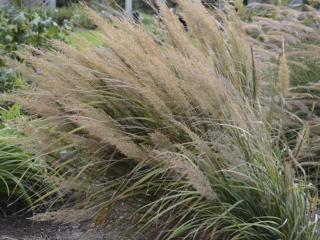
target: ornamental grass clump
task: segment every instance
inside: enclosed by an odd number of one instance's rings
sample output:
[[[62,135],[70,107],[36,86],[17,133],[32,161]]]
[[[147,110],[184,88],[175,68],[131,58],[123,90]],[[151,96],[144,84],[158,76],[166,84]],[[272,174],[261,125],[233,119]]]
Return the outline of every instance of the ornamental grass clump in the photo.
[[[315,185],[319,185],[319,114],[319,83],[320,64],[319,43],[320,35],[318,23],[320,18],[320,12],[313,8],[308,7],[301,11],[285,7],[256,3],[250,3],[246,9],[246,13],[242,19],[248,23],[243,23],[246,32],[250,37],[250,41],[254,47],[255,61],[258,67],[256,70],[270,76],[274,79],[273,89],[264,81],[262,85],[264,94],[268,91],[272,93],[272,102],[269,113],[269,119],[273,126],[278,124],[284,130],[280,133],[276,128],[275,135],[282,135],[282,141],[295,150],[294,157],[296,161],[304,171],[297,171],[302,177],[311,179]],[[301,133],[309,132],[303,135],[303,144],[300,146]],[[285,98],[274,96],[280,93]]]
[[[33,200],[42,196],[41,189],[42,189],[49,184],[44,184],[48,168],[44,161],[33,156],[29,153],[20,148],[17,142],[21,142],[25,137],[18,132],[8,123],[12,119],[20,117],[20,107],[14,104],[9,110],[0,109],[0,115],[2,122],[0,125],[0,197],[3,203],[7,203],[8,205],[12,205],[21,199],[26,205],[31,207]]]
[[[156,37],[130,19],[117,19],[105,20],[90,9],[86,8],[87,14],[98,27],[106,47],[96,47],[82,39],[81,48],[76,49],[61,42],[53,41],[56,51],[44,51],[33,49],[22,56],[34,67],[19,66],[20,70],[33,81],[33,85],[23,92],[7,97],[25,106],[32,115],[30,123],[21,126],[32,139],[38,139],[37,146],[33,146],[35,153],[49,155],[51,164],[65,180],[77,184],[78,201],[73,207],[100,225],[106,219],[113,204],[129,198],[142,197],[146,202],[139,210],[139,231],[151,226],[156,228],[160,239],[258,239],[262,240],[287,239],[318,239],[315,232],[316,222],[311,219],[312,210],[308,200],[308,190],[303,183],[295,187],[285,181],[282,159],[288,158],[286,151],[274,144],[261,111],[257,87],[260,80],[254,65],[254,58],[238,19],[231,10],[225,14],[216,10],[208,10],[198,2],[179,0],[182,15],[188,24],[188,33],[174,14],[162,1],[158,2],[161,33]]]

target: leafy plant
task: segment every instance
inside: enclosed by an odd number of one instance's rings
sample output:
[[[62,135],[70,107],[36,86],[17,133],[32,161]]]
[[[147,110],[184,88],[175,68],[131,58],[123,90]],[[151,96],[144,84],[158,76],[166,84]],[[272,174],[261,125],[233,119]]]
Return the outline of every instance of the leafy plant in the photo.
[[[96,27],[93,22],[89,19],[78,5],[74,4],[73,5],[66,7],[59,8],[52,10],[45,10],[47,15],[49,16],[57,23],[61,26],[67,27],[94,30]]]
[[[35,12],[25,12],[21,10],[14,8],[6,8],[0,10],[0,49],[4,49],[6,52],[10,53],[17,50],[22,44],[37,46],[47,46],[48,48],[47,40],[52,38],[59,39],[64,39],[65,35],[55,22],[50,18],[46,18],[46,16],[42,16]]]
[[[23,81],[20,75],[17,73],[11,68],[6,67],[4,66],[5,67],[0,67],[0,93],[9,92],[10,92],[19,88],[23,85]]]
[[[23,45],[30,45],[36,47],[51,47],[48,43],[48,39],[56,39],[67,40],[65,32],[43,11],[36,12],[24,11],[18,8],[10,7],[12,8],[0,8],[0,50],[2,54],[14,58],[17,56],[16,51],[20,49]],[[15,90],[20,87],[23,83],[22,77],[11,67],[5,64],[4,60],[0,58],[0,92],[3,92]],[[18,60],[22,61],[24,60],[20,59]]]

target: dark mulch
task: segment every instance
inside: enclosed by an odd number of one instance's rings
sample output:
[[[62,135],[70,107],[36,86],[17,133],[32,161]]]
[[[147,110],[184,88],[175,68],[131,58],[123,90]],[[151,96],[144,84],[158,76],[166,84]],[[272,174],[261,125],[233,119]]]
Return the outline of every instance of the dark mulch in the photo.
[[[134,237],[128,236],[128,233],[124,233],[121,229],[125,229],[130,226],[116,226],[113,224],[108,224],[100,230],[88,228],[88,224],[81,224],[77,223],[69,224],[64,224],[52,222],[35,222],[29,219],[32,215],[30,212],[22,211],[24,205],[20,201],[10,206],[6,201],[0,199],[0,240],[146,240],[149,238],[141,237]]]

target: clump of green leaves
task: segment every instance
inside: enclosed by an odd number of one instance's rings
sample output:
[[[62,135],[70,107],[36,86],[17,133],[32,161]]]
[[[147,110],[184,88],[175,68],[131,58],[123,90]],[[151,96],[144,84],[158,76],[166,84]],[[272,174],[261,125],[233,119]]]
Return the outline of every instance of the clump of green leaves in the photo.
[[[45,11],[30,12],[12,7],[10,8],[6,8],[0,9],[0,50],[1,54],[6,55],[12,58],[17,58],[16,51],[20,49],[24,45],[29,45],[37,47],[42,47],[49,48],[48,39],[55,39],[66,40],[66,33],[64,29],[58,26],[58,24],[49,17]],[[21,76],[12,68],[6,65],[2,59],[0,59],[0,92],[9,92],[18,88],[22,85],[23,82]],[[22,59],[18,59],[19,61],[23,61]]]
[[[20,74],[16,73],[14,69],[3,66],[1,67],[0,68],[0,93],[6,92],[10,92],[21,87],[23,84],[23,80]]]
[[[46,14],[51,17],[53,21],[55,21],[58,25],[62,26],[67,29],[79,28],[84,29],[89,29],[91,30],[96,28],[95,24],[89,19],[77,5],[73,4],[73,5],[52,10],[46,10]]]
[[[48,46],[47,41],[49,39],[55,38],[56,39],[65,39],[65,35],[64,31],[60,29],[57,23],[52,20],[52,18],[48,17],[43,13],[38,14],[37,12],[27,12],[13,8],[9,8],[0,10],[0,49],[2,49],[9,53],[16,50],[23,44],[35,46]]]

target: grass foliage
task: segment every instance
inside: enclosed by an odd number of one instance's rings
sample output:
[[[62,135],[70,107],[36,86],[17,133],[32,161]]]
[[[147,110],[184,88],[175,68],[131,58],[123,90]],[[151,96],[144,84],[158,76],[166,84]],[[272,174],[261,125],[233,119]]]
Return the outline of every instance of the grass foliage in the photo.
[[[247,33],[250,37],[250,41],[253,45],[255,50],[255,57],[259,59],[258,72],[262,72],[266,73],[269,81],[285,83],[287,91],[286,95],[286,101],[275,105],[281,106],[272,117],[279,118],[279,113],[285,108],[285,112],[282,116],[282,127],[286,132],[286,139],[281,140],[293,148],[297,141],[302,143],[295,155],[296,160],[305,169],[306,177],[313,179],[315,184],[319,185],[318,177],[319,175],[319,142],[318,138],[319,128],[319,71],[320,73],[319,44],[320,35],[318,23],[320,18],[319,12],[312,8],[306,8],[305,11],[298,11],[293,9],[265,4],[253,3],[248,6],[243,17],[246,22],[244,25]],[[270,91],[268,84],[263,84],[264,92]],[[273,73],[277,72],[280,74],[270,74],[270,68]],[[276,80],[270,80],[270,75],[275,75],[271,78]],[[283,57],[284,52],[286,56],[286,61]],[[275,124],[279,123],[279,120],[272,123]]]
[[[270,130],[265,111],[270,107],[260,87],[263,79],[256,69],[256,60],[238,17],[231,10],[226,13],[207,9],[198,2],[178,0],[182,15],[188,23],[189,32],[185,31],[178,19],[162,1],[158,1],[161,34],[156,36],[128,19],[105,20],[90,9],[86,9],[87,14],[98,27],[105,47],[97,47],[91,41],[81,40],[81,48],[74,48],[62,42],[53,41],[56,51],[44,51],[33,49],[33,53],[27,51],[22,57],[32,64],[33,70],[20,64],[18,69],[33,80],[33,86],[20,94],[7,97],[23,105],[35,116],[30,124],[38,131],[28,131],[30,138],[39,140],[34,152],[41,154],[46,154],[57,159],[53,164],[56,170],[64,173],[65,181],[82,183],[77,188],[81,199],[76,205],[98,224],[107,217],[109,207],[116,202],[136,196],[142,196],[150,201],[139,210],[140,215],[141,231],[149,227],[156,227],[160,239],[224,239],[295,240],[302,239],[315,240],[317,221],[311,220],[314,209],[310,201],[309,189],[303,181],[293,186],[293,159],[290,147],[279,143]],[[288,92],[289,73],[283,46],[279,70],[281,90],[285,96]],[[64,190],[72,185],[63,184]]]
[[[43,181],[46,174],[47,166],[43,161],[33,158],[31,154],[26,152],[22,149],[21,149],[17,143],[19,139],[25,138],[16,131],[16,130],[6,123],[0,125],[0,195],[3,199],[7,198],[12,200],[21,199],[25,201],[26,203],[31,204],[32,200],[40,197],[39,190],[44,187]],[[18,105],[14,105],[8,110],[1,109],[1,118],[3,122],[6,122],[20,117],[20,108]]]

